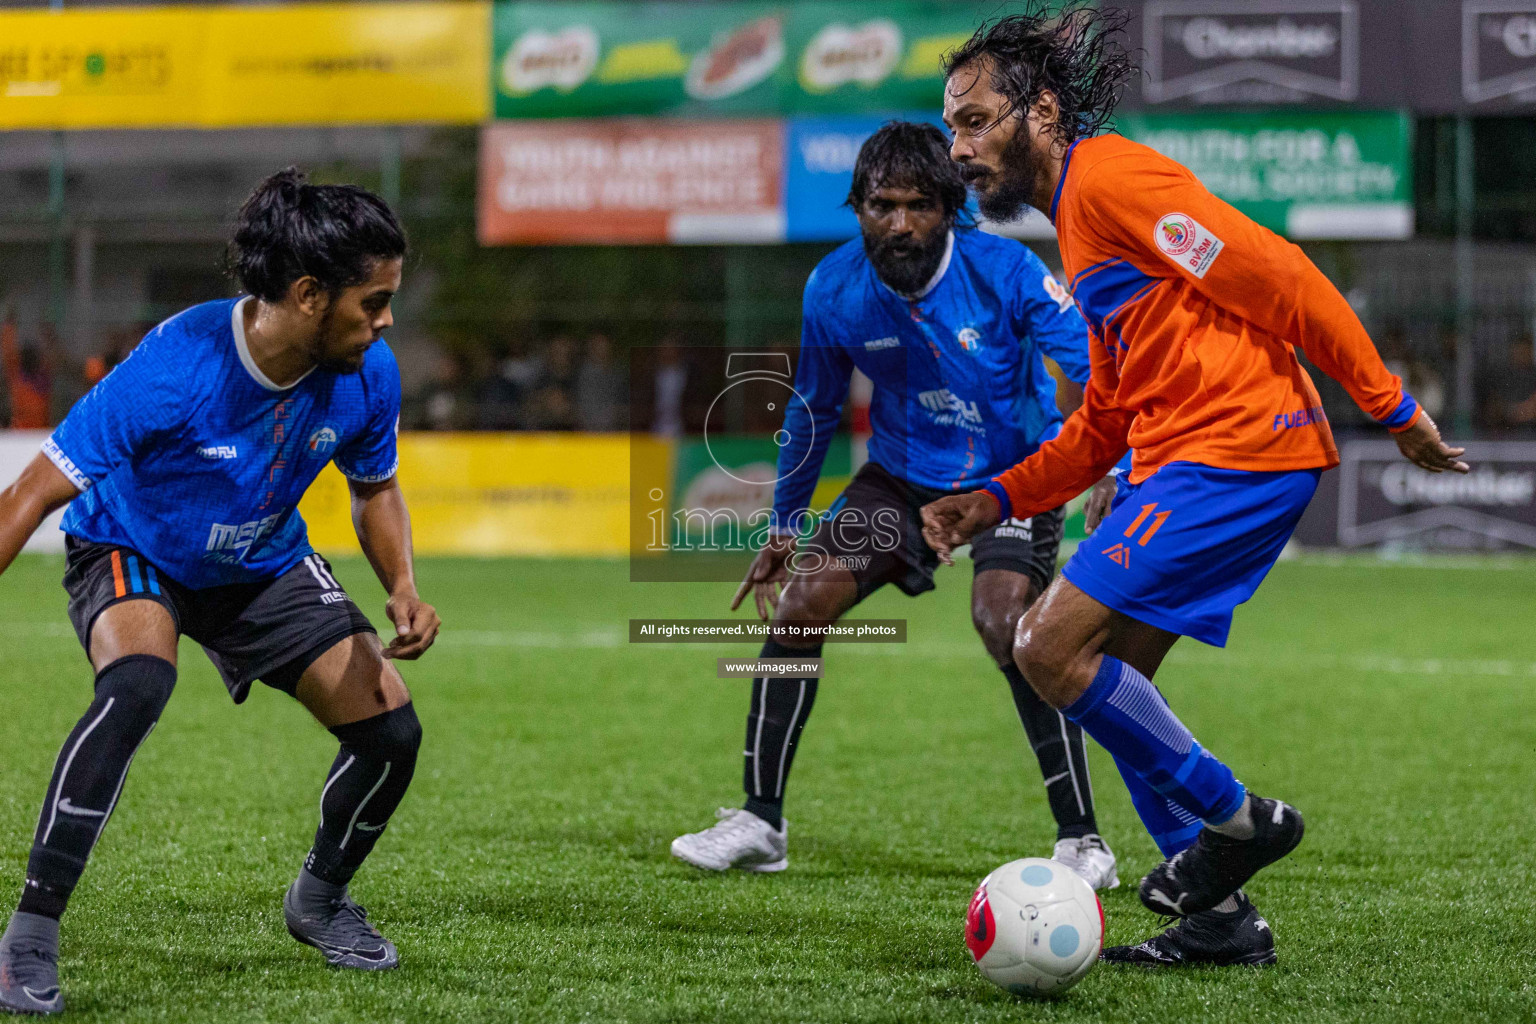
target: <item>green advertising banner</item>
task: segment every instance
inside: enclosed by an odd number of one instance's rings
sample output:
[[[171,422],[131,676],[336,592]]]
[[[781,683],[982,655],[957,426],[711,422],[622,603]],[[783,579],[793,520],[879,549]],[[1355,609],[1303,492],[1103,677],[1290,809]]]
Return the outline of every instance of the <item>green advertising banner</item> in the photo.
[[[1394,239],[1411,237],[1413,230],[1411,166],[1412,123],[1406,111],[1309,111],[1149,113],[1121,114],[1117,119],[1118,131],[1188,166],[1210,190],[1265,226],[1292,239]]]
[[[694,4],[674,3],[498,3],[494,9],[493,107],[497,118],[564,117],[716,113],[727,115],[940,108],[942,101],[941,55],[963,42],[987,15],[987,4],[901,1],[878,6],[843,0],[839,2]]]

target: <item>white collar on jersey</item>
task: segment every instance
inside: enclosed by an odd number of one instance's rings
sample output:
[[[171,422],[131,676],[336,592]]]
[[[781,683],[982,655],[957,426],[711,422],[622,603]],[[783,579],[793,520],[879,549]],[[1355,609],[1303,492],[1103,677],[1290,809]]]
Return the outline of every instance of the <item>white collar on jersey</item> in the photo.
[[[266,390],[278,392],[291,390],[304,380],[314,370],[313,366],[289,385],[281,386],[275,383],[260,370],[250,352],[244,328],[243,309],[247,303],[253,301],[253,296],[246,296],[233,305],[231,323],[235,344],[239,358],[244,368],[254,381]]]
[[[904,293],[891,288],[876,274],[877,280],[888,290],[904,299],[911,301],[921,300],[933,291],[944,277],[950,264],[952,256],[955,236],[952,229],[947,235],[945,251],[940,263],[934,274],[922,289],[914,293]]]

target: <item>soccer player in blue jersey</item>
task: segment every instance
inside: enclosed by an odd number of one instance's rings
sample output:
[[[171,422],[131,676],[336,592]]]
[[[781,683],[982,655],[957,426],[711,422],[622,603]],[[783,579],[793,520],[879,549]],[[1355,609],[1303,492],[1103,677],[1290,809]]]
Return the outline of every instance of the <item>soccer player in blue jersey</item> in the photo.
[[[229,255],[245,297],[196,305],[160,325],[73,409],[16,482],[0,495],[0,570],[6,568],[49,512],[65,505],[69,615],[95,672],[94,699],[62,746],[41,809],[20,903],[0,941],[0,1008],[31,1013],[58,1013],[63,1005],[57,972],[60,916],[122,792],[133,757],[153,729],[176,684],[177,636],[185,634],[203,645],[237,704],[257,679],[294,697],[340,740],[340,750],[320,789],[320,823],[311,849],[282,903],[288,931],[339,967],[378,970],[397,966],[397,953],[348,894],[348,882],[380,837],[411,780],[422,734],[410,696],[391,659],[416,659],[435,641],[439,618],[415,591],[408,513],[395,477],[400,383],[394,357],[379,337],[392,324],[391,299],[399,288],[406,237],[388,205],[358,186],[311,186],[291,167],[263,182],[241,208]],[[395,635],[386,647],[310,544],[296,504],[324,466],[332,461],[349,480],[356,533],[386,592]]]
[[[774,502],[774,529],[731,603],[734,610],[752,589],[761,617],[816,626],[831,624],[888,582],[913,596],[932,589],[937,558],[922,539],[918,508],[940,496],[973,488],[1055,435],[1062,422],[1054,383],[1041,357],[1049,354],[1078,385],[1088,378],[1086,327],[1069,298],[1029,248],[958,225],[967,196],[942,132],[930,124],[890,122],[864,143],[856,162],[849,202],[858,216],[862,236],[837,249],[818,266],[806,286],[801,354],[794,387],[805,403],[789,402]],[[1059,507],[1028,519],[1003,521],[973,543],[972,619],[987,651],[1004,673],[1042,771],[1058,831],[1055,857],[1070,864],[1098,889],[1117,885],[1114,856],[1098,834],[1082,732],[1038,697],[1015,668],[1010,654],[1015,622],[1052,579],[1064,516]],[[787,866],[787,827],[781,809],[795,748],[817,695],[816,678],[755,679],[747,722],[743,810],[722,811],[717,825],[674,841],[674,855],[702,868],[777,871]],[[815,515],[807,509],[856,367],[874,382],[869,459],[810,538],[796,539]],[[780,636],[763,646],[763,658],[819,657],[820,642]]]

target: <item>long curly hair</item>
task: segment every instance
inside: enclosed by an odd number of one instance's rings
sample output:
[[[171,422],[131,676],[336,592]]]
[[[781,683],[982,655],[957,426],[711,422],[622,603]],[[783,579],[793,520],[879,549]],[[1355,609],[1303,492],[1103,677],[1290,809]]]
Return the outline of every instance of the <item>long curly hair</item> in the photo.
[[[857,210],[871,193],[886,185],[911,187],[930,195],[940,203],[947,219],[965,221],[967,188],[958,166],[949,158],[949,142],[943,131],[929,123],[892,120],[885,123],[863,143],[856,159],[849,194],[843,204]]]
[[[984,23],[967,42],[945,56],[942,67],[947,81],[958,70],[985,64],[992,87],[1010,101],[999,121],[1030,108],[1046,90],[1055,95],[1061,114],[1050,130],[1065,144],[1096,134],[1110,124],[1124,86],[1140,72],[1133,53],[1118,42],[1131,16],[1126,10],[1096,7],[1094,0],[1030,0],[1027,11]]]

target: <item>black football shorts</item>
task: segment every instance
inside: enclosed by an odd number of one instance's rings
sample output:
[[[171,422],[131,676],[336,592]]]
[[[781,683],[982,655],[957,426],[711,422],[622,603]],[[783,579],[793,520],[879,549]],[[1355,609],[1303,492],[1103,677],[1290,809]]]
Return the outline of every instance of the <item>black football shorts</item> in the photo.
[[[266,580],[194,590],[186,588],[159,571],[147,558],[132,549],[90,542],[71,536],[66,538],[66,570],[63,583],[69,597],[68,614],[83,647],[89,652],[90,631],[101,612],[125,600],[154,600],[168,610],[179,632],[202,644],[237,705],[247,699],[252,681],[258,680],[292,695],[304,671],[329,648],[349,636],[375,629],[331,574],[330,564],[313,553],[280,575]]]
[[[833,505],[811,538],[801,543],[795,567],[802,572],[829,558],[853,573],[861,601],[886,583],[895,583],[903,592],[914,596],[934,588],[934,573],[940,561],[923,538],[920,507],[952,492],[928,488],[901,479],[878,464],[866,462]],[[970,545],[975,572],[999,569],[1027,575],[1042,593],[1053,577],[1064,526],[1064,509],[1057,508],[1027,520],[1010,519],[978,535]]]

